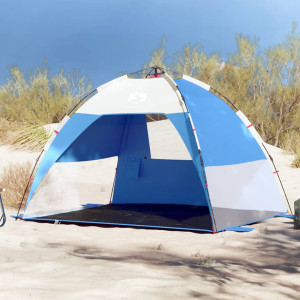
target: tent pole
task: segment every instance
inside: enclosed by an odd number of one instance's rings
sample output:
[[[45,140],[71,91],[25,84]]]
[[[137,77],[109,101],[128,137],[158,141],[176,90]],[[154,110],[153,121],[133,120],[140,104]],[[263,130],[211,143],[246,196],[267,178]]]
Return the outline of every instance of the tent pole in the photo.
[[[31,180],[38,162],[41,156],[44,151],[44,149],[43,149],[37,158],[31,173],[26,186],[23,196],[18,209],[17,215],[15,219],[16,220],[17,220],[24,200]]]
[[[238,110],[238,108],[232,103],[230,99],[225,96],[215,89],[210,86],[210,90],[213,90],[211,91],[218,94],[226,100],[237,112]]]
[[[288,199],[286,192],[284,188],[280,177],[273,159],[272,157],[265,146],[263,142],[262,145],[269,157],[273,165],[275,170],[280,183],[282,189],[284,194],[287,201],[288,206],[290,211],[291,216],[292,215],[292,211],[291,206]]]
[[[116,180],[117,170],[117,166],[115,169],[115,174],[112,188],[110,198],[109,204],[112,204],[112,201],[114,190]],[[118,166],[118,163],[117,164]]]
[[[124,144],[127,138],[128,132],[128,125],[130,121],[130,115],[126,115],[126,117],[123,131],[121,144],[120,148],[120,152],[119,155],[120,155],[124,146]],[[113,184],[111,192],[110,201],[110,205],[112,202],[113,196],[115,185],[117,172],[119,160],[119,156],[118,155],[117,167],[116,165],[115,171],[115,175]]]
[[[98,90],[96,89],[95,89],[89,93],[77,102],[77,104],[69,111],[70,112],[66,114],[69,116],[84,100],[96,91]]]

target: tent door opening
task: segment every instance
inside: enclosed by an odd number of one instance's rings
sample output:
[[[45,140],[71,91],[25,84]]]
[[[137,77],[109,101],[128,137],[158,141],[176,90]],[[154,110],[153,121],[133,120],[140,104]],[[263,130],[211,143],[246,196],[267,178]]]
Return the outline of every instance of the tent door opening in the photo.
[[[183,155],[170,155],[171,159],[168,159],[167,145],[155,145],[155,135],[170,131],[170,126],[177,136],[182,147],[187,148],[176,128],[170,120],[165,120],[147,124],[145,114],[135,114],[133,115],[110,115],[102,116],[81,134],[66,150],[52,168],[60,165],[68,168],[68,175],[72,164],[79,164],[84,168],[95,163],[92,174],[97,174],[98,185],[102,186],[105,175],[101,167],[109,165],[111,182],[109,191],[98,193],[98,200],[88,192],[91,188],[87,187],[85,195],[91,195],[83,200],[82,195],[77,195],[82,208],[52,213],[37,218],[41,220],[59,220],[63,222],[75,222],[154,227],[172,228],[194,230],[212,230],[211,219],[205,196],[196,167],[187,149]],[[163,150],[163,156],[156,155],[159,149]],[[147,130],[155,125],[158,130]],[[70,207],[74,195],[66,206]],[[80,185],[80,180],[86,179],[78,179],[76,187]],[[151,149],[155,155],[157,158],[152,158]],[[58,199],[64,199],[62,194]]]

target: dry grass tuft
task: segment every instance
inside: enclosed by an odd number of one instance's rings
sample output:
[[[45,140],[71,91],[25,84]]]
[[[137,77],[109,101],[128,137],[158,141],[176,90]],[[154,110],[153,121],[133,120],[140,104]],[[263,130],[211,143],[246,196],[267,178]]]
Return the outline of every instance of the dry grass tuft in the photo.
[[[17,127],[15,123],[11,122],[6,119],[2,117],[0,117],[0,143],[3,144],[7,144],[7,142],[9,138],[11,132],[17,129]]]
[[[13,163],[8,166],[4,168],[0,175],[0,187],[6,189],[5,193],[2,196],[3,201],[5,206],[13,208],[19,208],[26,186],[32,170],[32,165],[29,161],[24,163]],[[25,198],[26,199],[28,195],[29,187]],[[25,205],[25,200],[21,206],[24,207]]]
[[[295,156],[295,158],[292,163],[292,166],[296,168],[300,168],[300,149],[299,151]]]
[[[28,150],[33,151],[38,151],[42,150],[44,146],[47,142],[50,137],[46,130],[43,126],[33,125],[28,125],[22,127],[11,133],[7,140],[7,144],[11,145],[12,146],[16,149]]]
[[[200,267],[209,268],[213,267],[216,262],[216,261],[211,258],[212,257],[206,256],[198,250],[198,251],[193,254],[192,255],[192,256],[197,258],[196,264]]]
[[[294,154],[295,157],[292,163],[292,166],[298,168],[300,168],[300,132],[288,132],[285,137],[285,139],[282,145],[283,148],[290,152]]]
[[[0,143],[6,145],[10,145],[14,149],[19,150],[40,151],[44,146],[50,137],[52,135],[47,132],[45,126],[39,125],[29,125],[23,124],[16,122],[9,121],[4,118],[0,118]]]

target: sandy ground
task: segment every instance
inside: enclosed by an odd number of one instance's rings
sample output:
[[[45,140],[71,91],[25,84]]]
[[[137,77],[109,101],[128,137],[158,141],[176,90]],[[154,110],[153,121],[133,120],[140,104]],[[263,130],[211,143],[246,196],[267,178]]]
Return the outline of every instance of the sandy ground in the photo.
[[[293,230],[293,220],[285,218],[275,218],[253,225],[254,231],[247,233],[225,232],[216,234],[110,227],[81,226],[56,224],[47,224],[14,220],[8,215],[15,214],[15,210],[7,209],[7,224],[0,229],[0,299],[168,299],[300,299],[300,230]],[[280,149],[267,146],[274,159],[291,202],[300,198],[300,169],[294,169],[289,166],[292,158]],[[0,170],[11,161],[35,160],[37,153],[15,152],[6,147],[0,147]],[[162,131],[157,138],[168,140],[170,136]]]

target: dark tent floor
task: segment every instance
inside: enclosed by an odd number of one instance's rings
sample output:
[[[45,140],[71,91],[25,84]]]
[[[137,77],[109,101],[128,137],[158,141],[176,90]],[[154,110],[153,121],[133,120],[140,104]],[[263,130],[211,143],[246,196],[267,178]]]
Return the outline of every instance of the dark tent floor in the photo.
[[[77,211],[57,214],[34,218],[36,220],[45,220],[43,221],[57,220],[62,222],[83,223],[118,225],[129,226],[150,227],[174,229],[212,231],[212,224],[210,214],[208,207],[197,206],[177,205],[138,204],[110,204],[108,205],[96,206]]]

